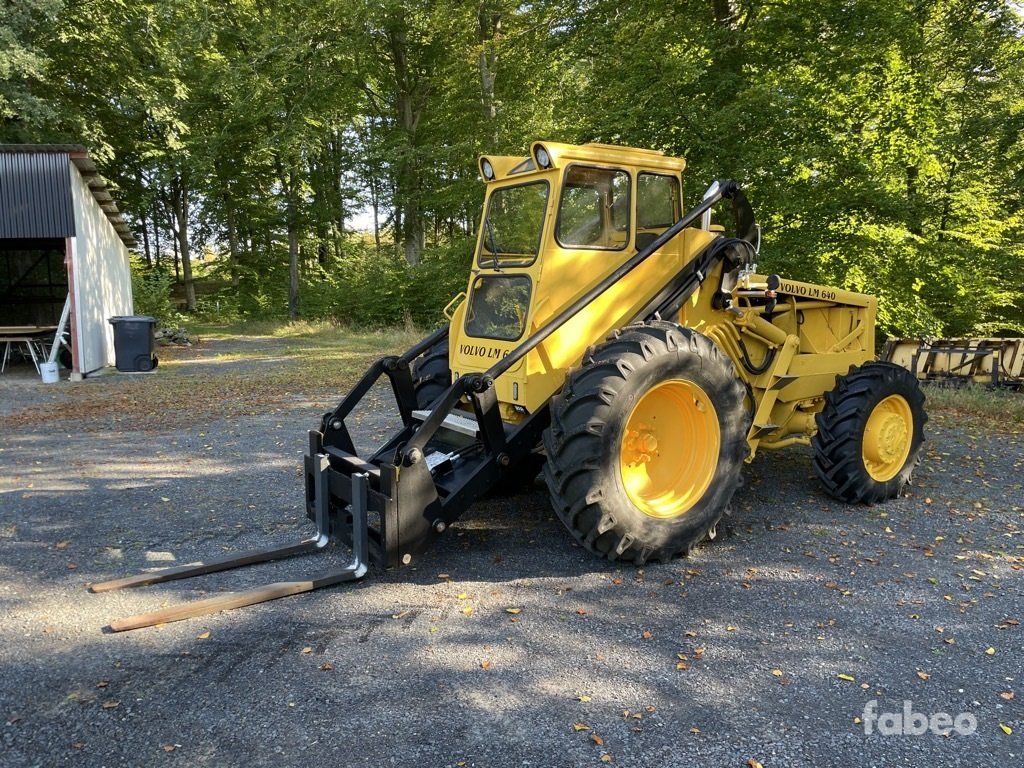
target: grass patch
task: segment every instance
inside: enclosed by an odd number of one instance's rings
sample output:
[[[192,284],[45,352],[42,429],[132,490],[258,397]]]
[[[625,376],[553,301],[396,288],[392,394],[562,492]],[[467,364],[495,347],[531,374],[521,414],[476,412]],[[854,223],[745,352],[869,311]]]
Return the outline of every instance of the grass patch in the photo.
[[[1024,430],[1024,392],[1017,392],[1001,389],[992,390],[980,386],[973,385],[961,388],[954,388],[927,386],[923,388],[926,396],[926,409],[930,412],[940,412],[945,415],[981,423],[992,429],[1017,433]]]
[[[109,377],[67,390],[68,399],[29,406],[0,419],[0,429],[67,421],[84,430],[104,429],[120,423],[135,424],[144,429],[180,428],[213,419],[262,414],[306,399],[332,407],[357,382],[373,361],[384,355],[402,353],[427,334],[414,328],[355,329],[324,323],[266,324],[238,326],[195,325],[192,330],[201,342],[192,348],[157,347],[160,366],[155,375],[140,377]]]

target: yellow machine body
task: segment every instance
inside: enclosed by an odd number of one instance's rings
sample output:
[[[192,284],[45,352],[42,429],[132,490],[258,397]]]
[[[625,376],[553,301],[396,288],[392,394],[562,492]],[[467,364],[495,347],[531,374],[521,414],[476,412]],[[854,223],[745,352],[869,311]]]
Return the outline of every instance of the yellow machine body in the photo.
[[[652,151],[597,144],[575,145],[536,142],[529,157],[487,156],[479,160],[487,188],[474,262],[466,292],[451,304],[450,365],[453,377],[485,371],[665,230],[681,213],[683,160]],[[671,320],[708,336],[732,359],[738,376],[747,384],[752,420],[748,438],[751,459],[759,446],[775,447],[808,442],[816,428],[814,418],[839,376],[874,357],[875,297],[774,276],[779,286],[771,293],[769,276],[746,271],[732,281],[730,309],[712,300],[722,284],[721,263]],[[630,322],[682,268],[723,232],[720,226],[689,227],[585,308],[495,381],[503,420],[514,423],[545,405],[563,384],[569,371],[580,363],[587,348]],[[505,253],[487,218],[499,220],[498,207],[514,197],[530,197],[530,203],[510,206],[517,222],[529,217],[536,224],[535,247],[529,252],[521,245]],[[496,332],[476,317],[490,303],[484,293],[493,285],[515,287],[519,292],[510,331]],[[768,300],[775,300],[773,310],[765,312]]]

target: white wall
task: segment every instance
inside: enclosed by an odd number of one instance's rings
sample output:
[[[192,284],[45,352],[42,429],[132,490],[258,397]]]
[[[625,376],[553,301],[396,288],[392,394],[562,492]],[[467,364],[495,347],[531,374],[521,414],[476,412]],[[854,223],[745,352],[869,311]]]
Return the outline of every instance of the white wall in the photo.
[[[70,254],[74,294],[73,298],[78,370],[83,375],[115,363],[112,327],[107,318],[118,315],[131,315],[133,311],[129,257],[129,252],[90,191],[88,185],[74,165],[69,162],[76,235],[71,241]]]

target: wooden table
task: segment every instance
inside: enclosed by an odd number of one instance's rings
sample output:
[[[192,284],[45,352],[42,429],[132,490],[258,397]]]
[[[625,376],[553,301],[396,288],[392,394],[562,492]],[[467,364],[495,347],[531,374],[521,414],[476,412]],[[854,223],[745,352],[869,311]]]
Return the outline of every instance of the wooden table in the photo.
[[[0,369],[0,374],[4,371],[10,355],[12,345],[22,345],[28,352],[38,373],[40,361],[45,361],[47,356],[46,349],[47,342],[51,341],[58,326],[0,326],[0,344],[4,344],[4,352]]]

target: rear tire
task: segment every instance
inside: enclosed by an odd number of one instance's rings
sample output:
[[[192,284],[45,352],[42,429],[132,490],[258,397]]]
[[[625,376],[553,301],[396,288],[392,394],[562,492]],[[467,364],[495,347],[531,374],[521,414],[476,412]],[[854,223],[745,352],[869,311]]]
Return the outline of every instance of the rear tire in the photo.
[[[588,352],[581,367],[572,373],[551,405],[551,425],[543,437],[548,460],[543,473],[555,511],[577,539],[590,550],[614,560],[630,560],[639,565],[651,559],[666,561],[685,553],[706,537],[714,538],[716,526],[740,482],[740,471],[747,452],[746,434],[749,416],[743,405],[745,393],[731,362],[707,337],[673,323],[658,321],[631,326],[612,334],[607,342]]]
[[[826,395],[826,404],[817,417],[818,432],[812,439],[815,472],[827,492],[839,500],[851,503],[875,503],[897,497],[910,480],[913,471],[919,461],[925,421],[924,396],[915,377],[903,367],[888,362],[879,362],[864,365],[837,379],[836,387]]]
[[[429,348],[426,352],[414,361],[412,371],[414,392],[416,396],[416,401],[418,409],[427,409],[444,392],[451,386],[452,380],[449,364],[449,345],[446,339]]]

